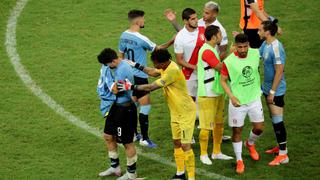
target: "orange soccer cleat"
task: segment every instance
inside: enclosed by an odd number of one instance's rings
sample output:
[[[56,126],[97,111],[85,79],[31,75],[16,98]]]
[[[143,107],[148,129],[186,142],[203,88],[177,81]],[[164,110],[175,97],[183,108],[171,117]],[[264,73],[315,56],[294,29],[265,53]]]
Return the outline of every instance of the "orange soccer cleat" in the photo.
[[[245,166],[242,160],[238,160],[237,163],[236,167],[236,171],[238,174],[242,174],[244,172]]]
[[[266,150],[265,153],[268,154],[278,154],[279,152],[279,146],[277,146],[271,149]]]
[[[269,163],[269,166],[276,166],[281,164],[285,164],[289,162],[289,158],[287,154],[283,154],[285,155],[280,155],[276,156],[274,160]]]
[[[259,155],[255,148],[255,144],[251,145],[248,144],[248,140],[247,142],[246,140],[245,145],[248,149],[250,153],[251,158],[254,160],[258,161],[259,159]]]

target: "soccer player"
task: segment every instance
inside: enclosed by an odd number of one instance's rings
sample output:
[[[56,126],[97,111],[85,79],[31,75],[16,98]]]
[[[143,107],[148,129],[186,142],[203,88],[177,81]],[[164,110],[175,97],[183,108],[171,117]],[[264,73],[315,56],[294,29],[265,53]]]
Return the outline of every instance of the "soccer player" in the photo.
[[[247,35],[249,40],[250,46],[252,48],[259,48],[263,42],[260,38],[258,34],[259,25],[260,25],[262,21],[271,20],[275,19],[273,17],[268,15],[264,9],[264,0],[240,0],[241,10],[240,25],[239,23],[241,30],[242,28],[243,33]],[[280,27],[278,30],[278,34],[282,34],[282,31]],[[234,35],[238,33],[233,31]]]
[[[185,8],[182,13],[182,18],[185,25],[184,28],[179,31],[176,36],[174,43],[174,50],[177,62],[182,68],[183,73],[187,82],[187,86],[188,90],[190,96],[195,100],[197,93],[197,74],[196,70],[197,66],[196,66],[198,59],[198,54],[199,50],[205,41],[204,34],[205,27],[198,27],[198,20],[197,16],[196,11],[190,8]]]
[[[217,17],[219,13],[220,7],[217,2],[209,1],[204,5],[203,12],[203,18],[199,19],[198,22],[198,26],[201,27],[206,27],[210,25],[215,25],[219,27],[222,34],[222,40],[220,44],[216,46],[216,48],[219,53],[220,57],[222,60],[226,57],[226,53],[228,41],[226,30],[218,20]],[[166,17],[177,31],[179,31],[183,28],[177,23],[176,16],[174,11],[170,9],[166,9],[168,10],[165,10],[165,15]]]
[[[227,56],[226,52],[228,41],[227,34],[224,28],[218,20],[217,18],[220,8],[220,6],[216,3],[212,1],[208,1],[204,6],[203,11],[203,16],[204,17],[199,20],[198,21],[198,25],[200,30],[203,31],[203,28],[205,28],[210,25],[215,25],[219,27],[222,34],[222,40],[219,45],[218,43],[215,48],[218,52],[221,59],[222,60]],[[174,11],[170,9],[168,9],[164,12],[166,17],[175,28],[178,32],[182,29],[176,20],[176,16]],[[232,137],[225,135],[224,134],[223,139],[224,140],[228,140]],[[192,92],[190,92],[192,89],[188,92],[192,94]],[[192,83],[188,83],[191,84],[192,86]]]
[[[119,160],[118,148],[117,143],[121,143],[124,145],[127,158],[127,172],[121,177],[117,179],[120,180],[134,179],[137,177],[136,170],[137,155],[134,143],[133,142],[134,133],[137,123],[137,112],[136,107],[131,98],[132,91],[118,92],[116,82],[127,79],[134,81],[133,76],[132,68],[118,57],[116,52],[109,48],[105,48],[98,56],[98,61],[102,64],[101,73],[98,84],[97,91],[101,100],[100,109],[104,117],[106,118],[104,130],[104,138],[106,142],[107,149],[111,163],[111,167],[99,174],[100,177],[113,175],[120,176],[121,172]]]
[[[270,166],[273,166],[290,162],[287,154],[287,150],[286,146],[287,142],[286,137],[286,131],[283,118],[284,97],[286,90],[286,84],[284,74],[284,68],[286,57],[285,52],[283,46],[279,40],[275,37],[277,30],[278,32],[277,20],[272,21],[265,21],[260,25],[259,30],[259,34],[261,38],[265,40],[260,48],[260,55],[262,58],[264,65],[264,82],[262,88],[272,120],[274,130],[278,144],[278,146],[265,152],[269,154],[278,153],[274,160],[269,163]]]
[[[140,85],[133,85],[129,82],[126,82],[122,87],[118,87],[119,91],[123,89],[127,90],[131,89],[151,91],[161,88],[163,88],[165,97],[170,111],[171,121],[171,126],[174,148],[174,156],[177,167],[177,171],[173,178],[174,179],[185,179],[185,166],[188,173],[188,179],[191,180],[195,179],[195,163],[193,151],[191,147],[191,143],[196,115],[196,105],[190,96],[189,96],[183,74],[176,63],[170,60],[172,55],[165,49],[161,49],[153,52],[152,51],[151,58],[155,68],[146,67],[138,63],[130,61],[129,63],[136,68],[146,73],[151,76],[156,77],[160,76],[159,79],[150,84]]]
[[[260,76],[258,68],[259,66],[260,57],[258,49],[249,48],[248,37],[244,34],[240,33],[235,38],[235,43],[236,51],[228,56],[223,63],[221,71],[221,84],[226,93],[229,97],[229,108],[228,112],[229,126],[233,128],[232,142],[237,161],[236,172],[240,174],[244,172],[245,167],[242,158],[242,140],[241,136],[245,118],[247,114],[253,126],[248,139],[245,143],[245,145],[248,149],[253,160],[259,160],[259,155],[255,148],[255,143],[262,133],[264,126],[264,119],[261,101]],[[230,78],[230,87],[227,82]]]
[[[129,29],[122,33],[120,39],[119,45],[120,57],[134,61],[139,63],[145,66],[147,65],[147,61],[146,57],[147,51],[154,51],[155,49],[166,48],[173,44],[173,39],[162,45],[158,46],[147,38],[147,37],[139,33],[140,29],[144,27],[144,12],[140,10],[131,10],[128,14],[128,18],[130,25]],[[152,148],[156,147],[156,144],[152,142],[149,138],[148,134],[149,124],[149,120],[148,116],[151,109],[150,98],[148,91],[139,91],[133,90],[133,99],[136,104],[140,105],[139,120],[142,137],[140,140],[140,145]],[[134,79],[136,84],[148,84],[148,75],[145,73],[134,69]],[[139,140],[139,135],[137,135],[137,140]]]
[[[205,33],[206,42],[201,48],[199,52],[198,59],[197,67],[198,77],[198,101],[200,129],[199,139],[201,152],[200,157],[201,162],[210,166],[212,163],[208,156],[207,150],[210,130],[213,130],[213,142],[214,146],[212,153],[212,159],[217,159],[228,160],[233,159],[232,157],[225,155],[221,153],[221,145],[224,127],[224,117],[223,119],[225,101],[224,97],[220,83],[220,72],[222,65],[218,52],[215,48],[222,40],[222,34],[218,26],[211,25],[206,28]]]

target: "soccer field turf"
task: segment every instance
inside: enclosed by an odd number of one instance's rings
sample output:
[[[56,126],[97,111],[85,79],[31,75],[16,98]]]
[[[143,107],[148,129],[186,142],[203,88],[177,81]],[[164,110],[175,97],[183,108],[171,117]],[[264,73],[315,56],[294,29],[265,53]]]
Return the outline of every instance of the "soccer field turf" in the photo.
[[[170,8],[176,10],[179,21],[181,12],[186,7],[193,7],[198,13],[199,18],[202,14],[202,8],[205,1],[163,0],[149,1],[65,0],[29,0],[18,19],[16,33],[17,43],[16,47],[22,64],[38,87],[66,110],[86,123],[90,126],[101,130],[105,124],[98,109],[99,101],[95,91],[100,68],[95,56],[105,47],[117,48],[119,36],[128,26],[126,16],[129,10],[135,8],[145,10],[146,23],[142,33],[158,44],[165,42],[176,33],[163,16],[163,9]],[[0,57],[0,179],[99,179],[96,174],[110,165],[103,140],[74,125],[49,107],[30,90],[19,77],[9,59],[5,44],[8,19],[11,11],[16,6],[17,0],[0,0],[0,34],[1,38]],[[286,95],[285,121],[287,126],[290,164],[270,168],[267,164],[274,156],[262,154],[264,150],[276,144],[270,119],[265,108],[266,127],[263,136],[258,140],[257,148],[261,155],[260,162],[252,162],[247,151],[244,147],[243,154],[246,170],[243,175],[235,175],[235,161],[214,161],[212,166],[204,166],[199,160],[199,143],[195,144],[196,167],[213,174],[197,175],[197,179],[210,179],[227,177],[237,179],[320,179],[319,151],[319,127],[317,111],[320,106],[319,100],[320,64],[316,55],[319,50],[319,17],[320,0],[302,1],[287,1],[265,0],[265,8],[267,12],[278,18],[285,34],[279,39],[284,45],[287,55],[285,71],[288,89]],[[138,175],[150,179],[170,179],[176,169],[169,165],[173,163],[173,149],[169,119],[169,113],[161,90],[152,93],[152,109],[150,115],[150,137],[159,145],[157,149],[142,148],[143,156],[139,156],[138,165]],[[232,30],[238,30],[239,14],[239,2],[235,0],[218,0],[221,7],[219,19],[227,31],[230,43],[232,41],[231,34]],[[221,149],[225,154],[234,156],[231,142],[224,142]],[[166,160],[166,164],[158,162],[156,158],[147,158],[153,154]],[[124,172],[126,163],[123,151],[121,149],[121,164]],[[243,139],[248,136],[250,127],[247,122],[243,135]],[[225,124],[225,134],[231,135],[229,127]],[[199,132],[197,128],[195,134],[196,141]],[[169,51],[173,52],[172,46]]]

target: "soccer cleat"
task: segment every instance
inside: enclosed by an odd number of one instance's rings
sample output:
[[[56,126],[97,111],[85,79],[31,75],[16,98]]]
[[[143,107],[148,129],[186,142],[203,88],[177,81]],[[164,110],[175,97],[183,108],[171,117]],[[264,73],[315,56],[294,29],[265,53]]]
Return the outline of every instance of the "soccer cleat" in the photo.
[[[222,153],[218,153],[220,154],[212,154],[211,157],[213,159],[228,160],[234,159],[233,158],[233,157],[226,155]]]
[[[99,173],[100,178],[101,177],[114,175],[115,176],[121,176],[121,170],[119,165],[117,168],[110,167],[110,168],[105,171]]]
[[[265,151],[266,154],[278,154],[279,152],[279,146],[277,146],[273,148]]]
[[[247,142],[246,140],[245,145],[248,149],[250,153],[251,158],[254,160],[258,161],[259,159],[259,155],[255,148],[255,144],[251,145],[248,144],[248,140]]]
[[[141,139],[139,143],[142,147],[143,146],[151,148],[155,148],[158,146],[149,139],[145,140],[143,140]]]
[[[202,163],[208,165],[212,165],[212,161],[209,159],[208,155],[203,155],[199,157],[201,158],[200,159]]]
[[[136,141],[140,141],[142,137],[140,133],[136,134],[134,137],[134,141],[133,139],[134,143]]]
[[[172,178],[172,180],[186,180],[186,178],[185,173],[181,175],[179,175],[175,174]]]
[[[126,172],[124,175],[116,179],[119,180],[133,180],[137,179],[137,174],[136,173],[132,173]]]
[[[276,156],[274,160],[269,163],[269,166],[276,166],[281,164],[285,164],[289,162],[289,158],[287,154],[283,154],[285,155],[280,155]]]
[[[225,141],[231,140],[231,136],[225,135],[223,135],[222,140]]]
[[[238,160],[237,163],[236,167],[236,171],[238,174],[242,174],[244,172],[245,166],[242,160]]]

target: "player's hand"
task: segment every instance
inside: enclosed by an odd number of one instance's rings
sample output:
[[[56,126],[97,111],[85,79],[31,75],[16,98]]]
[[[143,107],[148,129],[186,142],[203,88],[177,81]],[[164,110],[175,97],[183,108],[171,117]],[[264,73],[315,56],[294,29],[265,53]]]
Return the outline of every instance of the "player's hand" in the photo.
[[[116,84],[117,83],[113,83],[112,88],[112,92],[113,94],[117,94],[119,91]]]
[[[231,102],[232,103],[234,107],[240,107],[240,101],[234,96],[232,96],[231,98],[230,96]]]
[[[119,80],[117,83],[117,87],[119,92],[121,92],[131,90],[133,89],[133,86],[131,82],[127,79],[126,78],[123,82],[123,80]]]
[[[274,95],[270,94],[267,96],[267,103],[270,104],[274,104]]]
[[[133,67],[135,67],[136,63],[136,62],[126,59],[123,60],[128,64]]]
[[[176,12],[171,9],[166,9],[164,12],[164,14],[168,21],[172,22],[176,20]]]
[[[234,37],[236,37],[239,33],[240,35],[240,32],[234,31],[232,33],[233,38]]]

